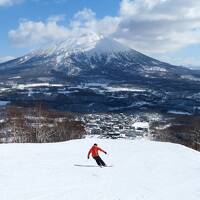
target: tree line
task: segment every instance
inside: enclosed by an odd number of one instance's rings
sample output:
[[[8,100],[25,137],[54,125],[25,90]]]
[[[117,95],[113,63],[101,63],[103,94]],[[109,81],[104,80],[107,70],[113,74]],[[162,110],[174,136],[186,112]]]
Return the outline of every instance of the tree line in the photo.
[[[33,107],[26,107],[10,106],[1,111],[0,136],[0,143],[41,143],[58,142],[82,138],[85,133],[84,124],[80,121],[76,120],[76,118],[73,114],[64,112],[60,112],[55,110],[49,109],[42,105],[38,105]]]
[[[152,134],[156,140],[164,141],[182,144],[189,147],[194,149],[200,151],[200,116],[178,116],[180,117],[176,117],[167,122],[170,125],[165,127],[167,128],[161,129],[157,129],[155,128],[152,132]]]

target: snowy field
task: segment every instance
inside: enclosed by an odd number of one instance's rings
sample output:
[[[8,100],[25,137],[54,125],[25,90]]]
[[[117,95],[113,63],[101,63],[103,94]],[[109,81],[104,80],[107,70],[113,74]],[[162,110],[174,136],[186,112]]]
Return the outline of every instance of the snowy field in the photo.
[[[142,140],[104,140],[84,139],[82,140],[76,140],[63,143],[51,144],[18,144],[0,145],[0,199],[3,200],[98,200],[199,200],[200,196],[200,153],[180,145]],[[95,167],[95,162],[91,159],[87,161],[87,152],[94,142],[97,142],[102,148],[108,152],[108,155],[102,154],[102,158],[109,164],[113,164],[115,166],[108,168]],[[74,164],[92,165],[94,167],[76,167]]]

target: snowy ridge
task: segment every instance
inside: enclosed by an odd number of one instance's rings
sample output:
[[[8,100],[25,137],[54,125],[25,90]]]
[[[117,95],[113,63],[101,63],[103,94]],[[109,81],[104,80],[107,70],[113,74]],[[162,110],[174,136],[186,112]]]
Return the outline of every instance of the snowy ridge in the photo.
[[[131,200],[135,199],[140,200],[199,200],[200,182],[199,170],[200,162],[200,153],[180,145],[142,140],[112,140],[84,139],[82,140],[75,140],[63,143],[47,144],[22,144],[0,145],[0,151],[1,167],[0,192],[2,200],[42,200],[46,199],[51,200],[65,200],[67,199],[78,200],[82,199],[87,200]],[[108,155],[101,154],[102,159],[109,165],[114,165],[114,167],[108,168],[97,168],[93,159],[87,160],[87,152],[93,143],[98,143],[100,147],[107,151]],[[74,164],[89,165],[95,167],[75,167]]]
[[[75,58],[78,62],[83,62],[87,60],[89,61],[91,57],[99,57],[100,61],[102,55],[106,55],[108,63],[112,58],[117,58],[119,53],[128,54],[129,52],[137,56],[138,52],[134,50],[127,47],[113,39],[108,37],[99,36],[95,34],[90,35],[84,35],[79,38],[69,38],[64,41],[54,44],[48,46],[37,50],[35,50],[19,59],[18,64],[24,64],[30,60],[38,57],[46,63],[55,63],[56,66],[64,65],[65,66],[70,66],[73,61],[71,57]],[[81,68],[73,66],[74,69],[67,68],[71,71],[68,72],[69,75],[74,75],[79,74]],[[96,68],[90,62],[87,64],[91,65],[91,68]],[[84,54],[84,60],[82,55]]]

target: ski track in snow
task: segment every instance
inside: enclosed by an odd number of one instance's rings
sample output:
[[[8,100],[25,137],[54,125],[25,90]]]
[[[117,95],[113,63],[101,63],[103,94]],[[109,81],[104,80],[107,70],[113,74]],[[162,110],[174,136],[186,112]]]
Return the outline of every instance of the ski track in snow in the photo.
[[[0,169],[0,200],[78,200],[82,199],[87,200],[163,200],[199,200],[200,194],[200,153],[180,145],[167,143],[153,142],[145,140],[111,140],[89,139],[75,140],[62,143],[48,144],[12,144],[0,146],[0,158],[1,162]],[[108,152],[108,155],[100,154],[108,165],[115,165],[110,168],[90,167],[75,167],[74,164],[95,165],[94,159],[87,160],[87,152],[95,141]]]

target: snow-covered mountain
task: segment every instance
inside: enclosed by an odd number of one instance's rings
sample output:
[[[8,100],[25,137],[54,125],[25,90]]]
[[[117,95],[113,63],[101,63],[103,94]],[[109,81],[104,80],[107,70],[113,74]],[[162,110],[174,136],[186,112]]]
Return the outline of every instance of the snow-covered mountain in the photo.
[[[155,77],[155,76],[172,77],[176,76],[178,78],[190,72],[190,70],[185,68],[173,66],[159,61],[144,55],[130,48],[129,48],[110,38],[100,37],[93,34],[91,37],[71,38],[67,40],[32,52],[22,57],[0,65],[0,72],[4,74],[6,78],[12,78],[12,74],[21,78],[17,80],[36,81],[48,80],[54,82],[59,82],[66,81],[70,78],[77,79],[84,81],[90,81],[94,75],[95,76],[103,79],[114,80],[126,80],[130,76]]]
[[[147,56],[137,51],[123,45],[115,40],[110,38],[100,37],[96,35],[86,36],[78,38],[70,38],[65,41],[55,44],[51,44],[44,48],[39,49],[17,59],[1,64],[0,65],[0,100],[13,101],[17,102],[22,101],[26,103],[32,101],[47,101],[54,104],[56,108],[64,109],[72,111],[94,112],[107,111],[119,111],[149,108],[158,109],[166,112],[170,110],[193,113],[200,112],[200,98],[194,98],[200,94],[200,74],[195,71],[183,67],[170,65]]]
[[[75,140],[62,143],[50,144],[22,144],[0,145],[1,174],[0,186],[0,194],[1,200],[42,200],[46,199],[51,200],[64,200],[69,199],[78,200],[82,199],[87,200],[120,200],[131,200],[135,199],[140,200],[190,200],[199,200],[200,182],[199,170],[200,162],[200,153],[180,145],[167,143],[154,142],[143,140],[108,140],[84,139],[82,140]],[[87,152],[93,143],[98,143],[99,146],[107,151],[108,155],[101,154],[101,156],[106,163],[114,165],[113,167],[105,168],[96,167],[95,161],[91,158],[89,161],[87,158]],[[87,165],[84,167],[77,167],[73,164]]]

